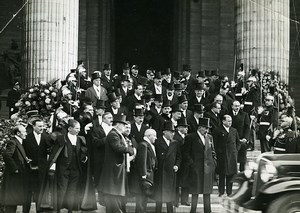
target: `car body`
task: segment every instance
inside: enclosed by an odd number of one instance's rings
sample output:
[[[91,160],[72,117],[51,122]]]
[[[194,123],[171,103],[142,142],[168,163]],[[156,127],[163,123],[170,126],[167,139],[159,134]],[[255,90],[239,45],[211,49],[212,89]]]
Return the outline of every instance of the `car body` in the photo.
[[[259,210],[263,212],[270,212],[274,213],[278,212],[300,212],[300,154],[276,154],[264,153],[258,157],[256,163],[252,162],[247,163],[245,171],[236,175],[235,181],[239,186],[238,190],[232,195],[228,199],[238,205],[247,209],[255,210]]]

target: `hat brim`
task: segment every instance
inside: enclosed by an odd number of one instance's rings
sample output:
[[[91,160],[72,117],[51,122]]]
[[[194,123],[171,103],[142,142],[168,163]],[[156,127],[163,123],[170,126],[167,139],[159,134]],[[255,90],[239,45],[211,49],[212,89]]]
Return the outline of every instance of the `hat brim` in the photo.
[[[207,128],[212,128],[212,126],[200,125],[202,124],[198,125],[199,126]]]
[[[113,123],[121,123],[125,125],[128,124],[126,122],[117,120],[118,121],[114,121],[113,119]]]

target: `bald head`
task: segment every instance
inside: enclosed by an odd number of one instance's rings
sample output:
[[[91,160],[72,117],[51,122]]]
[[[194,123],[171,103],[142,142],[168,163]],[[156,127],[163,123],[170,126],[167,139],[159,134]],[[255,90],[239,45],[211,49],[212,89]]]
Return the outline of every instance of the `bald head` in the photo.
[[[156,131],[153,129],[147,129],[144,134],[144,137],[148,138],[151,143],[153,144],[155,141],[157,137],[156,135]]]

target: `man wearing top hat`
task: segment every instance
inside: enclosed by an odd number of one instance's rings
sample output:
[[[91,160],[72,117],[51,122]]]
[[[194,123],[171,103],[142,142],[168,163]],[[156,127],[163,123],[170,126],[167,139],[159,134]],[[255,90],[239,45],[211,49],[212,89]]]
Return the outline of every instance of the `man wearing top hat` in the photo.
[[[157,131],[158,130],[153,127],[157,127],[156,126],[154,123],[158,116],[162,113],[162,109],[163,99],[162,95],[161,95],[157,94],[159,95],[154,95],[154,104],[152,104],[149,111],[149,116],[150,114],[151,118],[149,121],[149,125]]]
[[[149,85],[147,89],[151,90],[153,93],[153,95],[159,94],[161,95],[165,95],[166,91],[165,87],[162,84],[162,76],[160,71],[156,71],[158,72],[155,72],[154,81],[154,83]]]
[[[178,104],[180,108],[182,111],[182,116],[186,118],[188,120],[190,120],[192,118],[193,114],[193,112],[192,111],[188,109],[188,103],[189,105],[187,97],[185,95],[181,95],[183,96],[178,97]]]
[[[121,77],[124,75],[129,77],[127,78],[132,78],[132,76],[130,74],[130,69],[129,62],[128,64],[127,62],[123,64],[122,69],[122,74],[118,76],[115,77],[114,83],[114,87],[116,88],[120,88],[121,84],[120,85],[121,81]]]
[[[163,87],[167,88],[166,87],[170,84],[174,82],[172,82],[172,78],[171,69],[169,68],[167,68],[163,74],[162,78],[163,77],[162,83]]]
[[[95,115],[93,119],[92,135],[93,153],[93,154],[90,160],[91,160],[92,164],[93,162],[92,169],[94,177],[94,181],[97,188],[99,182],[102,169],[103,165],[105,150],[105,140],[108,133],[108,132],[104,130],[103,126],[104,122],[105,124],[103,116],[105,112],[106,108],[105,101],[101,100],[97,100],[97,102],[95,108]],[[109,123],[106,125],[110,126],[113,125]],[[111,117],[112,119],[112,115],[110,115]]]
[[[95,105],[97,100],[101,100],[105,101],[108,99],[106,93],[107,95],[107,90],[103,87],[101,85],[101,74],[98,72],[96,72],[92,74],[92,78],[93,86],[90,87],[86,90],[85,97],[87,97],[91,99],[93,103],[93,105]]]
[[[203,118],[205,110],[204,112],[204,106],[201,104],[195,104],[193,108],[194,108],[193,112],[193,116],[189,121],[188,119],[189,129],[188,133],[193,133],[197,131],[199,124],[199,119],[202,118]]]
[[[127,177],[127,170],[129,165],[127,163],[128,154],[133,156],[136,152],[136,150],[128,145],[123,135],[122,135],[125,130],[126,120],[126,115],[114,115],[113,120],[113,128],[108,134],[106,139],[105,148],[105,156],[101,178],[100,187],[101,191],[104,195],[106,210],[107,213],[120,213],[124,212],[122,208],[122,199],[126,196],[128,192]]]
[[[145,131],[149,128],[144,124],[144,109],[136,109],[138,108],[134,109],[133,118],[134,120],[131,125],[131,131],[130,136],[135,139],[137,143],[140,143],[143,139]]]
[[[18,81],[17,80],[14,84],[12,89],[8,92],[7,101],[7,106],[9,109],[9,117],[10,119],[11,115],[17,112],[18,112],[18,108],[14,105],[17,103],[21,96],[20,87],[20,85]]]
[[[133,80],[133,84],[136,85],[139,81],[139,79],[143,76],[139,75],[139,66],[135,64],[136,65],[132,65],[131,70],[131,76]]]
[[[198,198],[198,194],[203,194],[204,206],[204,213],[211,213],[210,195],[213,191],[213,187],[214,179],[216,164],[216,155],[215,157],[213,137],[207,133],[211,127],[209,118],[199,118],[199,125],[197,131],[191,134],[188,134],[185,138],[183,157],[185,160],[188,167],[188,174],[189,178],[186,179],[186,183],[189,187],[189,193],[192,194],[192,198],[191,213],[196,213]]]
[[[106,110],[106,112],[109,112],[113,114],[114,115],[118,114],[122,115],[126,115],[128,114],[128,110],[125,106],[121,106],[119,98],[118,98],[114,92],[110,93],[108,95],[109,106],[110,105]]]
[[[189,101],[189,109],[193,111],[193,108],[195,104],[201,104],[205,106],[207,106],[209,103],[209,99],[208,97],[204,97],[205,91],[204,87],[204,83],[197,83],[195,86],[195,96],[191,97]]]
[[[141,101],[143,94],[143,85],[142,85],[139,83],[137,83],[134,87],[134,94],[131,95],[127,97],[126,101],[126,105],[128,109],[130,118],[128,119],[132,118],[132,114],[134,109],[135,109],[135,105],[140,101]]]
[[[166,93],[163,97],[164,102],[166,100],[167,100],[171,102],[171,106],[178,103],[178,97],[179,96],[175,95],[175,88],[173,83],[169,83],[171,84],[167,84],[166,87]]]
[[[171,121],[175,127],[176,125],[177,127],[177,125],[178,120],[182,117],[182,112],[183,112],[179,105],[177,104],[172,106],[171,115]]]
[[[174,86],[174,95],[177,97],[181,96],[183,91],[183,87],[182,87],[181,83],[175,83]]]
[[[171,117],[171,105],[170,101],[166,100],[164,100],[162,105],[161,112],[162,112],[158,117],[157,115],[153,121],[152,126],[153,130],[154,128],[157,132],[159,136],[161,132],[161,129],[163,125],[166,121],[170,121]]]
[[[213,130],[221,125],[221,120],[220,116],[221,108],[221,104],[217,102],[213,102],[212,104],[212,108],[204,113],[204,117],[209,118],[210,118],[210,123],[212,127],[211,129],[213,132]]]
[[[103,87],[107,90],[109,90],[113,84],[113,80],[111,74],[111,69],[112,71],[111,64],[104,64],[103,70],[103,74],[101,76],[101,82]]]
[[[129,77],[127,75],[124,75],[120,76],[120,87],[117,88],[120,88],[120,93],[122,97],[124,103],[125,102],[126,102],[127,97],[130,95],[131,91],[130,89],[129,91],[128,85],[129,81]]]
[[[156,213],[162,212],[162,203],[166,203],[167,207],[167,213],[173,213],[173,203],[176,198],[176,178],[178,170],[180,166],[181,158],[180,150],[180,146],[178,142],[173,140],[174,135],[175,131],[173,124],[169,121],[164,123],[162,130],[162,136],[157,139],[155,143],[155,150],[157,158],[158,164],[158,168],[155,174],[155,181],[154,179],[155,187]]]
[[[181,206],[182,205],[190,206],[190,204],[188,201],[188,186],[186,183],[186,179],[188,179],[188,169],[186,165],[186,161],[182,158],[181,165],[178,172],[177,177],[176,199],[175,203],[178,208],[179,200],[180,197],[181,202]],[[183,153],[183,151],[185,140],[186,134],[187,136],[189,126],[185,117],[182,117],[178,120],[175,133],[173,140],[179,142],[181,153]],[[180,196],[179,195],[179,187],[181,187],[181,191]]]
[[[186,83],[187,85],[186,90],[189,95],[193,94],[194,89],[195,85],[197,82],[197,81],[191,74],[191,66],[188,64],[183,64],[183,69],[182,73],[183,77],[187,82]]]
[[[205,73],[204,71],[199,71],[197,75],[196,74],[196,78],[198,82],[199,83],[203,83],[206,78]]]

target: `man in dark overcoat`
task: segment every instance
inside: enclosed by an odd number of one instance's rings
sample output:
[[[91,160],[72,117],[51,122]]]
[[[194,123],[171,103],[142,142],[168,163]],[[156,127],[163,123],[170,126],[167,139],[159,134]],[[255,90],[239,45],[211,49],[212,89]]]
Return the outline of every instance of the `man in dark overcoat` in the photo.
[[[153,188],[154,182],[154,173],[156,169],[157,165],[157,162],[155,150],[154,143],[156,139],[156,131],[153,129],[147,129],[145,132],[144,136],[143,141],[140,142],[138,146],[136,160],[135,160],[137,168],[138,182],[138,186],[139,192],[135,192],[137,193],[136,200],[136,213],[146,213],[147,200],[148,196],[151,196],[151,194],[147,194],[144,188],[143,184],[146,182],[150,182]]]
[[[7,101],[7,106],[9,109],[9,117],[10,119],[11,115],[17,112],[18,112],[18,108],[14,105],[17,103],[21,96],[20,87],[20,85],[18,81],[17,80],[14,84],[12,89],[8,92]]]
[[[186,136],[185,141],[183,156],[186,160],[187,164],[189,167],[189,171],[188,173],[189,179],[186,179],[187,183],[189,187],[189,191],[192,195],[192,200],[191,213],[195,213],[197,208],[198,196],[199,194],[203,194],[204,204],[204,213],[211,213],[210,196],[213,190],[214,177],[216,164],[216,157],[214,149],[213,140],[212,136],[208,134],[208,131],[211,127],[209,118],[199,118],[199,125],[197,131]]]
[[[156,154],[158,162],[158,169],[155,174],[155,192],[156,208],[156,212],[159,213],[162,211],[162,203],[166,201],[167,207],[167,213],[173,213],[173,203],[176,197],[176,180],[177,172],[179,168],[181,160],[180,147],[179,143],[173,140],[173,138],[175,131],[173,124],[169,121],[166,121],[162,129],[163,135],[155,141],[155,146]]]
[[[225,178],[226,180],[226,192],[229,196],[232,192],[232,180],[233,176],[237,173],[237,156],[240,144],[239,134],[235,128],[231,127],[232,123],[232,119],[230,115],[224,115],[222,118],[222,125],[214,130],[213,136],[217,157],[217,169],[216,171],[219,175],[219,196],[223,196],[225,189]]]
[[[134,111],[133,116],[134,120],[131,125],[131,129],[130,136],[135,139],[136,142],[139,143],[143,140],[144,134],[145,132],[148,128],[149,127],[144,124],[144,110],[142,109],[134,109]]]
[[[249,115],[241,110],[240,109],[240,102],[238,101],[234,101],[232,105],[232,110],[229,114],[232,118],[232,127],[234,127],[238,132],[240,140],[240,147],[238,151],[238,163],[240,163],[239,169],[240,171],[244,171],[246,160],[247,162],[247,142],[249,141],[250,133],[250,122]]]
[[[33,201],[36,202],[38,201],[39,193],[40,192],[42,179],[45,173],[47,164],[47,158],[51,151],[51,141],[50,137],[47,133],[43,132],[44,130],[44,122],[39,119],[32,121],[33,132],[28,134],[23,144],[24,149],[28,158],[32,160],[30,163],[29,180],[29,185],[26,205],[23,210],[23,212],[27,212],[29,213],[31,205],[31,199],[33,195]]]
[[[26,155],[25,151],[22,144],[24,139],[25,139],[27,134],[26,130],[24,126],[19,125],[19,126],[14,127],[13,131],[14,137],[7,142],[6,148],[3,154],[5,165],[5,169],[1,192],[0,195],[0,200],[3,206],[5,206],[5,213],[15,213],[18,205],[25,205],[28,188],[28,166],[29,160]]]
[[[90,210],[96,209],[95,191],[91,189],[91,193],[87,193],[87,189],[89,188],[91,183],[90,180],[89,172],[87,172],[88,151],[84,137],[77,135],[80,131],[80,124],[77,120],[70,119],[68,122],[68,133],[64,135],[59,135],[56,140],[48,160],[47,174],[43,183],[39,201],[39,208],[42,210],[50,209],[60,211],[60,209],[66,208],[70,211],[82,209],[85,209],[87,202],[91,202]],[[47,187],[53,179],[55,180],[52,188]],[[93,197],[86,197],[90,195]]]
[[[128,167],[127,160],[129,157],[129,155],[133,155],[136,151],[135,149],[127,145],[126,141],[122,133],[124,132],[126,123],[126,115],[113,115],[113,129],[108,133],[105,144],[105,157],[101,176],[100,189],[104,196],[106,208],[106,213],[122,213],[124,209],[122,209],[122,199],[126,196],[128,192],[127,177],[127,171]]]

